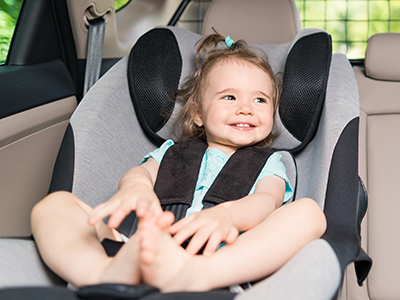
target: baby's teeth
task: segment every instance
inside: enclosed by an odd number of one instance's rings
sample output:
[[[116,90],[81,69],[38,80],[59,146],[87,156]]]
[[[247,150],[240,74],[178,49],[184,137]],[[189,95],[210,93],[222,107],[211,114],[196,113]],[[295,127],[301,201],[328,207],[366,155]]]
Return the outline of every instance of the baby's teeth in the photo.
[[[249,127],[249,124],[238,124],[235,126],[242,127]]]

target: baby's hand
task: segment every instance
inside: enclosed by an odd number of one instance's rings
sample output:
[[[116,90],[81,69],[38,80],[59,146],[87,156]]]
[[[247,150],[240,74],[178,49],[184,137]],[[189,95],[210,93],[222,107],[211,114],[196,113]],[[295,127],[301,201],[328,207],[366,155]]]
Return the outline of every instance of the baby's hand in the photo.
[[[108,226],[111,228],[117,228],[123,220],[131,211],[135,211],[138,217],[142,217],[148,211],[152,212],[156,217],[163,213],[159,201],[153,190],[148,188],[145,186],[138,186],[131,188],[120,189],[114,196],[107,201],[95,207],[89,216],[88,224],[93,225],[109,215]]]
[[[191,215],[179,221],[170,227],[170,233],[175,234],[174,238],[177,243],[181,244],[192,236],[191,240],[186,249],[190,254],[195,255],[202,248],[205,243],[207,244],[203,252],[203,255],[209,256],[215,252],[220,243],[224,241],[230,244],[234,242],[238,235],[238,230],[233,225],[231,217],[229,213],[223,205],[219,205]]]

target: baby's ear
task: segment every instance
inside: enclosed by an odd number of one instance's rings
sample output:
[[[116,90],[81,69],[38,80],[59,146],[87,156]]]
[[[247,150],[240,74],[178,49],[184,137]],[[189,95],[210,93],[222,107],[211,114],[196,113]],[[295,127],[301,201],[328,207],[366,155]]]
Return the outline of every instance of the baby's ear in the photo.
[[[204,124],[202,118],[201,112],[197,110],[197,111],[192,113],[192,117],[194,122],[198,127],[202,127]]]

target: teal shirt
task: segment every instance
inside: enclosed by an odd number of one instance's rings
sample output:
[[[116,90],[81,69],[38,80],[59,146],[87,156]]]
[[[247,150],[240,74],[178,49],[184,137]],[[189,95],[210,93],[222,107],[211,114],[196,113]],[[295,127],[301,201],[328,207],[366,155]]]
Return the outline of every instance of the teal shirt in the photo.
[[[230,156],[217,148],[211,148],[206,150],[202,160],[198,178],[195,189],[192,205],[187,211],[186,216],[201,211],[203,205],[202,201],[214,181],[223,167],[230,157]],[[282,156],[278,153],[274,152],[268,159],[249,193],[249,195],[254,193],[258,181],[268,176],[277,176],[285,180],[286,186],[284,198],[284,202],[288,201],[291,197],[293,193],[286,173],[286,169],[281,160]],[[166,140],[161,146],[161,147],[146,155],[141,162],[142,165],[150,157],[154,159],[160,164],[165,153],[174,143],[172,140]]]

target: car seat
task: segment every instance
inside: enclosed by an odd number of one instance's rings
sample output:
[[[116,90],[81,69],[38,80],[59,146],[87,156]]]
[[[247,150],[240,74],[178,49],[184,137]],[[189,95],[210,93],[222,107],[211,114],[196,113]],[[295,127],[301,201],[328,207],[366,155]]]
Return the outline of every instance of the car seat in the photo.
[[[280,44],[256,44],[267,52],[274,71],[284,71],[282,99],[275,122],[282,133],[273,146],[290,151],[295,156],[296,164],[290,164],[290,156],[286,155],[287,166],[293,181],[297,181],[296,198],[307,196],[316,200],[325,211],[329,227],[323,238],[309,244],[281,269],[242,294],[236,296],[226,292],[154,294],[147,297],[160,298],[171,297],[175,298],[256,299],[266,298],[277,299],[331,299],[335,297],[341,284],[344,270],[348,263],[355,261],[360,284],[368,273],[370,261],[360,247],[358,225],[363,216],[365,206],[359,200],[365,200],[365,194],[357,175],[358,99],[355,80],[349,63],[344,55],[336,54],[331,57],[330,39],[328,33],[318,30],[301,30],[292,42]],[[119,179],[130,168],[138,163],[144,155],[155,148],[164,139],[171,136],[170,121],[154,117],[161,108],[163,112],[180,109],[165,95],[169,88],[176,89],[177,85],[193,73],[194,57],[194,46],[200,36],[179,28],[170,27],[153,30],[144,35],[133,48],[130,57],[125,57],[97,82],[81,103],[71,119],[57,159],[50,191],[63,189],[71,191],[92,206],[106,200],[116,191]],[[28,240],[0,239],[1,266],[0,281],[6,287],[25,285],[50,285],[61,282],[43,266],[34,248],[34,243]],[[77,294],[64,288],[8,288],[0,291],[0,296],[9,299],[40,298],[44,295],[54,295],[64,299],[75,299]],[[133,218],[128,217],[119,230],[129,235]]]
[[[294,42],[276,45],[260,44],[256,45],[266,51],[275,72],[284,71],[282,96],[276,123],[281,134],[274,144],[277,148],[289,150],[295,157],[297,166],[287,165],[289,170],[297,168],[296,198],[307,196],[315,199],[324,210],[328,221],[328,228],[323,238],[313,242],[304,248],[280,270],[242,294],[235,296],[239,299],[271,298],[276,299],[311,299],[332,299],[337,293],[341,283],[344,270],[348,263],[355,261],[360,284],[369,271],[370,261],[360,247],[357,225],[364,213],[358,200],[365,198],[357,173],[358,133],[358,95],[355,88],[356,84],[350,64],[344,55],[336,54],[331,57],[330,36],[321,30],[302,30],[296,37]],[[142,37],[133,48],[130,57],[125,57],[97,82],[80,104],[70,121],[57,159],[50,191],[69,190],[92,206],[104,201],[116,192],[119,179],[130,168],[138,163],[145,154],[152,150],[170,135],[170,120],[165,124],[163,117],[153,118],[161,112],[176,111],[180,107],[170,100],[167,91],[173,90],[194,71],[194,45],[201,36],[175,27],[153,29]],[[23,293],[43,293],[43,289],[3,289],[0,294],[5,292],[8,298]],[[9,249],[5,256],[10,257],[17,241],[11,240],[2,240],[2,249]],[[129,235],[133,220],[128,216],[118,230]],[[31,262],[23,262],[25,269],[35,268]],[[41,270],[31,270],[32,274],[37,274]],[[234,297],[227,292],[223,297]],[[168,297],[158,293],[158,297]]]
[[[398,198],[391,187],[397,185],[400,178],[398,172],[400,161],[397,155],[399,140],[398,128],[400,128],[400,121],[399,117],[400,109],[399,97],[400,93],[400,62],[398,51],[400,44],[400,34],[394,33],[387,33],[373,35],[368,42],[364,66],[354,66],[354,71],[358,85],[358,89],[360,97],[360,140],[359,173],[367,186],[369,197],[369,210],[362,224],[363,247],[374,260],[374,265],[364,287],[358,287],[354,280],[353,269],[347,270],[346,287],[343,299],[400,299],[400,293],[397,271],[400,266],[400,260],[398,256],[400,245],[396,237],[400,224],[397,214],[400,208]]]

